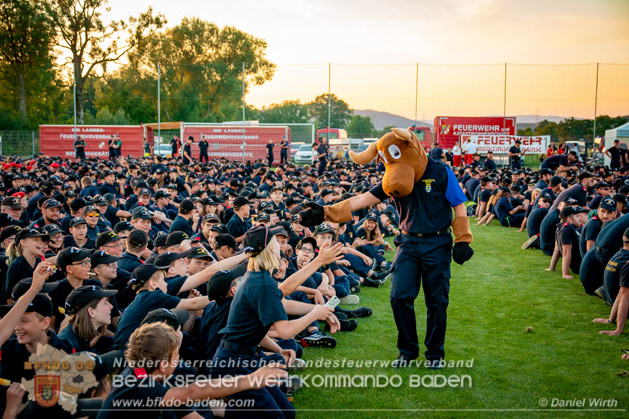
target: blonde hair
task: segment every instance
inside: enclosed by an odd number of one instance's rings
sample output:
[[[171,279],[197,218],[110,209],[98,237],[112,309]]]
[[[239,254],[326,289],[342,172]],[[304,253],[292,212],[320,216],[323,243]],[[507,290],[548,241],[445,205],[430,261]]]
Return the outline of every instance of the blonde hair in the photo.
[[[6,250],[6,254],[8,258],[6,262],[8,266],[9,265],[18,257],[22,255],[22,249],[19,243],[13,242],[8,246]]]
[[[274,255],[271,249],[271,245],[278,242],[277,241],[274,235],[269,242],[266,247],[261,253],[256,256],[250,258],[248,264],[248,271],[262,271],[266,270],[271,271],[279,267],[279,262],[278,258]]]
[[[179,334],[171,327],[162,322],[156,323],[148,323],[141,326],[133,332],[129,340],[128,346],[125,355],[129,364],[133,368],[141,367],[145,369],[149,374],[158,368],[161,362],[169,362],[175,350],[179,347],[180,343]]]
[[[366,238],[368,241],[372,241],[377,239],[382,238],[382,234],[380,231],[378,223],[376,220],[371,220],[365,219],[360,227],[363,228],[365,232]],[[367,230],[366,225],[367,221],[373,221],[375,225],[375,226],[373,230]],[[335,234],[334,237],[336,241],[336,238],[337,234]]]

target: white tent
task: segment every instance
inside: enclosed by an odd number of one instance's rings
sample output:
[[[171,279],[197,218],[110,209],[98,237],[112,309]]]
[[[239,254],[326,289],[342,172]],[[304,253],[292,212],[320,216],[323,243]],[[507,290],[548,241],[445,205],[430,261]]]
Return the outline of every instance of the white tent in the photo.
[[[605,139],[604,146],[606,150],[613,145],[615,140],[618,139],[620,143],[620,145],[625,144],[628,149],[629,147],[629,121],[621,126],[611,129],[605,131]],[[611,161],[609,157],[605,155],[605,164],[609,165]]]

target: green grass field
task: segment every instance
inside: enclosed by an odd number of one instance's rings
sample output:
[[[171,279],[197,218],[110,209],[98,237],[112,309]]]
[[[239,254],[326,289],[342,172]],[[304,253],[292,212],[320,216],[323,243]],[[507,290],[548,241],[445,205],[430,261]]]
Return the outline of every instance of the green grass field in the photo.
[[[629,376],[622,376],[622,370],[629,370],[629,362],[620,359],[622,348],[629,348],[629,333],[615,338],[598,334],[606,326],[592,323],[592,318],[608,316],[610,309],[600,299],[586,295],[578,278],[565,281],[558,272],[544,272],[550,260],[538,250],[519,250],[526,234],[494,224],[483,227],[473,226],[475,256],[461,267],[453,262],[446,342],[446,360],[473,360],[473,367],[445,368],[435,372],[422,366],[404,369],[384,368],[309,368],[299,373],[313,386],[296,393],[294,403],[300,417],[368,417],[467,416],[486,417],[493,412],[509,416],[556,416],[560,407],[552,407],[553,400],[585,400],[585,407],[574,407],[568,414],[584,416],[626,417],[629,406]],[[338,344],[335,349],[307,348],[304,355],[306,360],[392,360],[397,357],[396,330],[389,303],[390,280],[381,289],[363,288],[360,294],[361,304],[372,308],[374,313],[370,318],[360,319],[357,331],[337,333]],[[400,375],[401,386],[362,387],[355,377],[351,388],[321,386],[321,375]],[[451,380],[466,374],[472,381],[465,381],[465,387],[412,388],[408,385],[413,376],[441,375]],[[422,354],[426,311],[421,291],[416,306]],[[615,411],[590,408],[590,399],[616,399]],[[430,377],[425,383],[439,383],[438,378]],[[389,252],[388,259],[392,260],[394,252]]]

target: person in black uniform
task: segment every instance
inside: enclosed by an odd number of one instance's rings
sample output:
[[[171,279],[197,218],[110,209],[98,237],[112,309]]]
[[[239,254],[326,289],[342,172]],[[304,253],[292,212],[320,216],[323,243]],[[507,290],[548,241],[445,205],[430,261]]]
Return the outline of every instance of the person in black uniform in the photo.
[[[328,146],[325,138],[322,138],[317,148],[313,151],[315,154],[315,162],[318,161],[318,165],[317,172],[319,176],[322,176],[327,166],[328,150]]]
[[[75,157],[78,159],[84,159],[86,158],[85,149],[86,144],[84,140],[79,136],[77,136],[75,141],[74,143],[75,153]]]
[[[521,144],[520,140],[516,140],[513,146],[509,148],[508,154],[510,161],[510,166],[512,170],[517,170],[521,168],[521,155],[525,154],[521,151],[520,144]]]
[[[584,222],[586,218],[587,209],[579,207],[572,207],[568,206],[563,209],[560,214],[560,222],[557,226],[556,235],[556,243],[550,265],[547,271],[554,271],[560,256],[562,257],[562,274],[564,279],[571,279],[574,277],[570,273],[570,269],[574,273],[578,274],[581,263],[581,256],[579,248],[579,234],[577,230]]]
[[[274,160],[274,156],[273,152],[274,146],[273,141],[271,138],[266,145],[267,152],[267,156],[268,166],[271,168]]]
[[[186,143],[183,149],[182,158],[184,166],[185,165],[190,165],[193,159],[192,158],[192,145],[195,139],[191,136],[189,136],[186,141]]]
[[[108,155],[109,160],[115,160],[116,155],[116,151],[114,145],[115,141],[115,137],[113,133],[109,138],[108,142],[108,146],[109,156]]]
[[[287,137],[283,137],[281,142],[280,143],[280,165],[282,165],[288,162],[288,150],[289,144],[286,138]]]
[[[593,247],[597,237],[601,230],[604,224],[615,219],[617,215],[617,202],[611,197],[606,197],[601,200],[597,210],[596,215],[592,216],[583,227],[579,240],[579,245],[581,256],[582,257]]]
[[[170,141],[171,149],[171,156],[174,158],[179,156],[181,145],[181,141],[178,137],[177,135],[174,135]]]
[[[207,140],[202,136],[199,142],[199,150],[200,152],[199,157],[199,161],[201,164],[205,160],[206,163],[209,162],[208,155],[208,147],[209,145]]]
[[[427,308],[426,350],[425,355],[433,368],[440,368],[445,354],[444,346],[449,296],[450,263],[453,258],[459,265],[470,259],[474,253],[468,245],[473,241],[465,206],[466,198],[454,174],[448,166],[429,158],[415,135],[408,130],[395,128],[360,154],[349,153],[353,161],[360,164],[368,163],[379,155],[387,168],[382,182],[369,191],[331,206],[322,207],[313,203],[308,204],[309,209],[300,213],[302,225],[311,226],[320,224],[323,219],[335,222],[344,222],[352,219],[352,212],[378,203],[391,196],[400,215],[400,234],[395,241],[398,247],[392,270],[391,304],[398,332],[398,342],[399,356],[393,365],[397,367],[409,366],[409,361],[419,357],[419,350],[414,303],[422,284]],[[453,227],[455,238],[454,248],[450,227]]]
[[[621,151],[619,147],[619,140],[615,139],[617,140],[614,140],[614,145],[606,150],[605,149],[605,154],[611,159],[610,166],[611,169],[618,168],[620,168],[621,164]]]
[[[250,214],[250,203],[244,196],[239,196],[234,201],[234,214],[227,223],[227,227],[228,233],[234,237],[238,243],[242,242],[245,238],[245,234],[251,227],[251,222],[249,218]]]

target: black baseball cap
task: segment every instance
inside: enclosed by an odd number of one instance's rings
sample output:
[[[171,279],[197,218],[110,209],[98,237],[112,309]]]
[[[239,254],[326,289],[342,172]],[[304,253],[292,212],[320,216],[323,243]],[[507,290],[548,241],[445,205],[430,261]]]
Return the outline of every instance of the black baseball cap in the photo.
[[[2,232],[0,232],[0,242],[5,240],[10,237],[15,235],[22,229],[20,226],[14,225],[10,225],[2,230]]]
[[[188,251],[181,252],[177,253],[168,251],[156,257],[154,263],[160,266],[168,266],[171,262],[187,257]]]
[[[322,223],[316,227],[313,233],[314,236],[321,234],[330,233],[334,233],[334,232],[328,223]]]
[[[16,221],[13,217],[6,213],[0,213],[0,227],[5,227],[10,225],[14,225]]]
[[[101,264],[108,264],[116,262],[120,260],[120,257],[113,256],[102,250],[96,250],[91,256],[91,266],[94,267]]]
[[[611,197],[608,196],[603,198],[600,203],[600,207],[604,209],[612,211],[616,211],[617,209],[617,203],[615,199]]]
[[[130,231],[134,229],[133,225],[130,222],[126,221],[122,221],[117,223],[114,227],[114,231],[115,233],[119,233],[122,231],[126,231],[124,230]]]
[[[215,223],[221,222],[216,214],[208,214],[206,215],[205,215],[202,221],[203,223],[210,222],[217,222]]]
[[[56,224],[47,224],[41,229],[51,237],[55,235],[63,232],[60,227]]]
[[[564,201],[566,205],[571,206],[578,205],[579,201],[571,197],[567,197]]]
[[[550,169],[546,168],[542,168],[539,173],[541,175],[553,175],[553,171]]]
[[[136,230],[131,231],[127,239],[129,243],[130,244],[134,246],[141,247],[147,244],[149,240],[147,233],[141,230],[136,229]]]
[[[136,208],[132,211],[132,219],[138,219],[138,218],[146,220],[152,220],[152,216],[150,212],[144,207],[141,206]]]
[[[23,239],[30,238],[41,237],[43,241],[49,241],[51,236],[37,229],[33,228],[26,228],[21,230],[16,234],[15,243],[17,244]]]
[[[214,258],[212,256],[205,247],[201,246],[197,246],[199,247],[195,247],[191,248],[188,252],[188,254],[186,257],[189,259],[208,259],[213,260]]]
[[[225,224],[219,223],[213,226],[212,226],[210,230],[222,234],[227,234],[228,232],[228,230]]]
[[[185,240],[191,239],[190,238],[187,233],[179,231],[176,231],[169,234],[168,235],[166,239],[165,246],[168,247],[178,245],[180,244]]]
[[[376,213],[372,212],[370,212],[365,219],[366,220],[370,220],[377,221],[378,217]]]
[[[166,308],[159,308],[149,312],[142,321],[141,325],[156,323],[165,323],[172,328],[176,330],[188,320],[190,316],[187,310],[180,308],[175,308],[171,310]]]
[[[238,196],[234,201],[233,204],[234,208],[238,208],[243,206],[246,205],[250,204],[250,203],[246,197],[242,196]]]
[[[7,207],[15,210],[22,209],[21,202],[19,198],[11,196],[3,199],[1,204],[3,207]]]
[[[279,232],[279,228],[270,229],[264,226],[257,226],[247,231],[243,243],[244,251],[254,256],[259,254],[267,247],[273,236]]]
[[[237,250],[239,249],[238,245],[235,239],[232,235],[228,234],[221,234],[215,238],[215,243],[219,248],[223,246],[227,246],[232,249]]]
[[[151,196],[152,194],[152,190],[148,188],[142,188],[138,194],[138,196]]]
[[[82,217],[74,217],[70,222],[69,227],[73,227],[84,224],[87,224],[86,220]]]
[[[551,195],[547,192],[541,194],[539,199],[543,201],[550,202],[554,201],[553,200]]]
[[[154,198],[156,200],[162,198],[170,198],[171,195],[166,192],[162,190],[160,190],[155,193]]]
[[[153,243],[155,247],[155,248],[160,247],[165,247],[168,234],[164,233],[165,232],[161,232],[154,238]]]
[[[133,270],[131,277],[128,283],[130,285],[135,289],[142,287],[150,278],[157,271],[161,270],[166,272],[170,267],[168,266],[159,266],[155,264],[150,264],[146,263],[141,265],[140,265]]]
[[[11,300],[16,301],[28,291],[32,284],[32,277],[28,277],[20,280],[13,288],[11,292]],[[47,294],[56,289],[60,282],[45,282],[41,290],[39,293],[43,294]]]
[[[57,256],[57,260],[56,264],[60,271],[65,273],[65,268],[73,263],[84,260],[90,256],[92,252],[91,250],[81,248],[72,246],[64,249],[59,252]]]
[[[107,244],[111,242],[115,242],[121,240],[120,236],[118,236],[115,232],[111,231],[107,232],[104,232],[99,234],[97,237],[95,244],[96,248],[98,248]]]
[[[110,297],[116,294],[118,291],[114,289],[112,290],[105,290],[101,287],[96,285],[88,285],[86,286],[82,286],[74,289],[68,296],[65,303],[65,314],[70,315],[75,314],[94,300],[100,300],[101,298]]]
[[[43,202],[42,207],[43,209],[58,208],[62,206],[60,202],[57,200],[53,198],[50,198]]]
[[[262,212],[256,217],[256,221],[270,221],[270,217],[268,213],[264,212]]]
[[[51,317],[53,312],[53,305],[51,299],[47,295],[42,293],[38,293],[29,304],[25,311],[26,312],[34,312],[39,314],[45,317]],[[0,307],[0,316],[4,317],[13,307],[13,305],[4,305]]]
[[[572,206],[568,206],[563,209],[560,214],[560,218],[566,218],[572,215],[583,213],[587,213],[589,211],[586,209],[578,206],[574,207]]]
[[[179,210],[180,213],[187,214],[191,212],[195,207],[194,203],[190,200],[189,199],[185,199],[180,203]]]
[[[207,285],[207,295],[210,300],[221,300],[225,298],[233,281],[244,274],[244,269],[242,265],[238,265],[231,270],[222,270],[214,274],[210,279]]]

